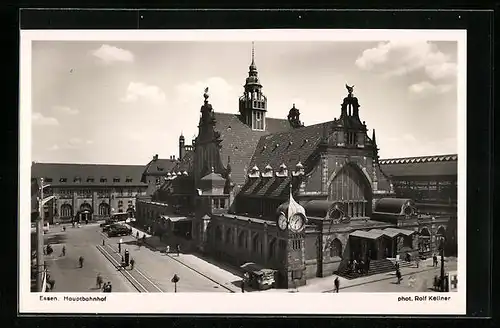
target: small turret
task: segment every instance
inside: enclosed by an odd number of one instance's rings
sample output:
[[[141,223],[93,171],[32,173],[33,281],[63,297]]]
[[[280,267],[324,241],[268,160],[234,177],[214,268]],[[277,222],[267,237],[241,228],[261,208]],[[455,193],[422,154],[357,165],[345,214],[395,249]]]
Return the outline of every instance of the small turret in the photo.
[[[184,158],[185,150],[185,138],[181,131],[181,134],[179,138],[179,160],[182,160]]]

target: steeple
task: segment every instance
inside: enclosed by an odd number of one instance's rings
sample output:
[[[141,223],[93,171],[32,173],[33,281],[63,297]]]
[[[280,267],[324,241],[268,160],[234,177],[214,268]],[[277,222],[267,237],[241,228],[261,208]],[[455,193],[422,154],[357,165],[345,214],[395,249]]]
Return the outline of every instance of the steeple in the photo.
[[[290,110],[288,116],[288,120],[290,124],[293,128],[297,128],[303,126],[303,124],[300,120],[300,111],[295,106],[295,104],[293,104],[293,106]]]
[[[246,78],[243,95],[239,98],[239,112],[240,112],[242,121],[254,130],[265,130],[265,113],[267,110],[267,99],[262,92],[262,86],[260,83],[258,75],[257,67],[255,63],[255,47],[253,41],[252,44],[251,63],[249,67],[248,77]]]
[[[377,164],[378,162],[378,147],[376,141],[375,129],[373,129],[372,135],[372,139],[374,155],[374,160]]]

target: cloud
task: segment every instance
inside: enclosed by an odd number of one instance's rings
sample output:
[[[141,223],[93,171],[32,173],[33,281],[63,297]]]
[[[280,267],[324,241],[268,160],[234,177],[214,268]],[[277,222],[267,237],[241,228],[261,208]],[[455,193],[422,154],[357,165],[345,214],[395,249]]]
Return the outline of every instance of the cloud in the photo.
[[[80,110],[66,106],[53,106],[53,108],[55,111],[70,115],[76,115],[80,112],[78,111]]]
[[[92,50],[92,55],[100,59],[103,63],[109,64],[115,62],[134,62],[134,57],[133,53],[127,50],[112,46],[104,44],[99,48],[93,51]]]
[[[121,101],[126,102],[135,102],[139,100],[139,99],[143,99],[155,104],[161,104],[165,102],[166,98],[165,94],[158,86],[150,85],[140,82],[130,82],[127,88],[126,96],[122,98]]]
[[[58,126],[59,122],[56,118],[52,117],[47,117],[43,115],[44,114],[38,112],[34,112],[33,114],[32,112],[32,121],[33,125],[44,126]]]
[[[422,82],[410,85],[408,89],[411,94],[419,96],[425,96],[433,94],[442,94],[450,91],[453,89],[453,85],[447,84],[434,84],[427,81]]]
[[[376,47],[364,50],[362,54],[357,58],[355,63],[358,68],[368,71],[380,72],[387,76],[400,76],[419,71],[423,71],[431,80],[443,80],[456,78],[456,63],[452,61],[450,56],[440,51],[434,43],[427,41],[417,41],[409,40],[407,41],[396,41],[382,42]]]
[[[457,153],[458,143],[456,137],[439,138],[435,140],[426,140],[424,136],[417,138],[412,134],[407,133],[398,138],[382,138],[377,140],[380,145],[381,153],[381,158],[409,157],[418,156],[426,156],[441,154],[450,154]]]
[[[60,147],[56,144],[53,145],[47,149],[50,151],[56,151],[60,149]]]

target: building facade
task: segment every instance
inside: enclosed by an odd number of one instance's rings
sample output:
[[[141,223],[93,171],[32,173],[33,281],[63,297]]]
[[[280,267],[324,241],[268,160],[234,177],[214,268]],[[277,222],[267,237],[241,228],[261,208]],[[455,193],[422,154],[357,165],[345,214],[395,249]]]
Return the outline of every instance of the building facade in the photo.
[[[381,165],[374,130],[369,134],[366,123],[361,120],[359,100],[354,96],[353,87],[347,86],[347,95],[343,100],[339,116],[327,122],[306,126],[300,120],[300,110],[293,105],[286,119],[268,118],[267,113],[267,98],[263,93],[253,55],[243,93],[239,100],[239,112],[234,114],[216,112],[210,103],[208,92],[204,93],[205,100],[200,110],[199,130],[189,156],[183,156],[165,176],[165,180],[152,194],[137,200],[137,218],[139,223],[152,228],[153,233],[164,236],[164,240],[174,243],[183,243],[183,247],[199,251],[236,266],[251,262],[277,270],[277,286],[286,288],[305,284],[307,279],[326,276],[343,271],[351,260],[369,258],[375,263],[400,256],[430,254],[438,249],[438,236],[444,236],[450,215],[434,216],[420,213],[412,194],[402,192],[399,175],[389,176]]]
[[[88,220],[96,220],[108,218],[113,213],[128,213],[131,217],[135,216],[136,200],[137,196],[146,195],[147,184],[140,181],[145,166],[123,165],[77,164],[47,163],[34,163],[32,165],[32,181],[37,181],[39,185],[40,178],[44,178],[44,185],[48,185],[44,190],[44,196],[54,195],[56,197],[44,206],[44,217],[49,223]]]

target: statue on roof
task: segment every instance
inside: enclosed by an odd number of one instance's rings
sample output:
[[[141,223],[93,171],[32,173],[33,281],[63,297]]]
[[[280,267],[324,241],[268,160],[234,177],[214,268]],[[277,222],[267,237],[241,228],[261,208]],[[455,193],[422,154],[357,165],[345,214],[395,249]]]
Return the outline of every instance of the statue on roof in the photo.
[[[346,84],[346,88],[348,91],[348,92],[350,96],[353,92],[354,85],[352,86],[350,86]]]
[[[205,101],[208,101],[209,96],[208,91],[209,91],[209,87],[206,87],[204,91],[204,95],[203,95],[205,99]]]

